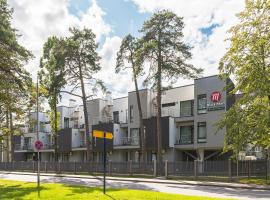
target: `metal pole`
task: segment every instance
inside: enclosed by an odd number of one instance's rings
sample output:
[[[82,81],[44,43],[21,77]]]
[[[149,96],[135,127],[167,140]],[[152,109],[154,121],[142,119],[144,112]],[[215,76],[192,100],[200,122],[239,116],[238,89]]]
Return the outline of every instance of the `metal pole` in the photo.
[[[105,195],[106,191],[106,132],[104,132],[103,139],[103,158],[104,156],[103,161],[103,165],[104,163],[103,168],[103,192]]]
[[[39,140],[39,93],[38,74],[37,77],[37,86],[36,90],[37,94],[37,110],[36,108],[37,112],[37,140]],[[40,156],[39,147],[37,150],[38,156],[37,161],[38,165],[37,168],[38,166],[37,173],[37,185],[39,189],[40,185]]]

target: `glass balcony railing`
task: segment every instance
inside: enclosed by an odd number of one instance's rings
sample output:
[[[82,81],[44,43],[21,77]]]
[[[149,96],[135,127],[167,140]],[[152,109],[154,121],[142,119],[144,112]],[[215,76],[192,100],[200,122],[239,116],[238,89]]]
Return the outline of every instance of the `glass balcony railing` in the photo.
[[[122,137],[121,139],[114,143],[114,146],[138,146],[139,144],[139,138],[137,137]]]

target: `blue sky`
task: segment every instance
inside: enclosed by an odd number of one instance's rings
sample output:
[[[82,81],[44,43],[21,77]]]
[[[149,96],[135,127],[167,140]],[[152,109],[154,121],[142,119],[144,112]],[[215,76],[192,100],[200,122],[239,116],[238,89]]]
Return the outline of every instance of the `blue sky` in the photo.
[[[121,43],[123,37],[130,33],[138,37],[141,35],[138,31],[142,26],[144,21],[150,18],[153,13],[158,10],[165,9],[170,10],[179,16],[182,16],[185,24],[183,41],[193,47],[191,51],[193,57],[188,62],[196,66],[204,69],[203,77],[218,73],[218,65],[219,61],[225,53],[229,45],[228,41],[224,41],[228,36],[227,31],[238,21],[235,15],[244,9],[244,0],[156,0],[8,0],[8,2],[14,10],[12,23],[20,35],[20,42],[34,53],[35,58],[28,63],[25,67],[32,75],[34,81],[39,67],[39,59],[42,54],[42,48],[48,37],[53,35],[65,37],[69,35],[69,27],[75,26],[80,28],[85,27],[92,29],[96,35],[99,45],[98,52],[102,59],[100,60],[102,69],[97,75],[113,93],[113,97],[119,97],[127,95],[128,91],[134,90],[134,86],[130,72],[115,74],[114,71],[116,60],[116,55]],[[194,80],[188,80],[180,77],[174,86],[189,84]],[[141,87],[143,77],[139,82]]]
[[[139,30],[142,26],[144,21],[148,19],[152,15],[149,13],[140,13],[136,5],[129,1],[125,0],[97,0],[96,2],[102,9],[106,13],[104,16],[104,20],[111,26],[113,30],[109,35],[112,36],[118,36],[122,38],[129,33],[137,37],[140,35]],[[71,0],[68,9],[70,13],[79,17],[81,12],[86,12],[89,7],[90,7],[92,2],[87,0]],[[102,37],[100,42],[102,46],[104,41],[104,37]]]

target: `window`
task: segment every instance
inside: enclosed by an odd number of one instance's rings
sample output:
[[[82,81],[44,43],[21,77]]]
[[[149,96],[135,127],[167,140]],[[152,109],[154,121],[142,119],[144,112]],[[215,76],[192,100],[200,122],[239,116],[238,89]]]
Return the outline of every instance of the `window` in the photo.
[[[193,144],[193,126],[181,126],[180,129],[180,135],[179,144]]]
[[[119,123],[119,111],[114,111],[113,113],[113,117],[114,123]]]
[[[64,116],[64,128],[69,128],[69,118],[65,118]]]
[[[134,115],[133,105],[131,105],[130,108],[130,123],[133,123],[133,119]]]
[[[31,137],[25,137],[24,140],[24,145],[26,146],[30,146],[31,144]]]
[[[207,133],[206,126],[206,122],[198,122],[197,130],[198,132],[198,143],[206,143]]]
[[[180,116],[183,117],[189,116],[193,116],[193,106],[194,102],[193,100],[190,100],[186,101],[181,101],[180,104]]]
[[[198,114],[202,114],[207,112],[207,101],[206,94],[200,94],[202,95],[198,95],[197,101],[198,109]]]
[[[170,107],[175,106],[175,102],[171,102],[173,103],[168,103],[162,104],[162,107]]]
[[[137,128],[133,128],[131,129],[130,130],[130,139],[131,145],[139,145],[139,129]]]

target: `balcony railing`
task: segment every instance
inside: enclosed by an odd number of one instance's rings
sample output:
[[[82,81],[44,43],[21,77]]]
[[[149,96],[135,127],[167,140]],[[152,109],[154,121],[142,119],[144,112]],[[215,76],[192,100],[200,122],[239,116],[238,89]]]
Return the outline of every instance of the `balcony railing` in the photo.
[[[78,147],[82,148],[86,147],[86,140],[81,140],[80,142],[80,146]]]
[[[45,143],[43,147],[43,151],[45,149],[54,149],[54,144],[52,143]]]
[[[115,142],[115,146],[138,146],[139,144],[139,138],[137,137],[123,137],[117,142]]]
[[[189,134],[191,135],[183,135],[180,137],[181,138],[177,140],[175,144],[178,145],[193,144],[193,134]]]
[[[16,144],[15,146],[15,150],[33,150],[33,149],[32,145],[28,144],[23,145],[19,144]]]

